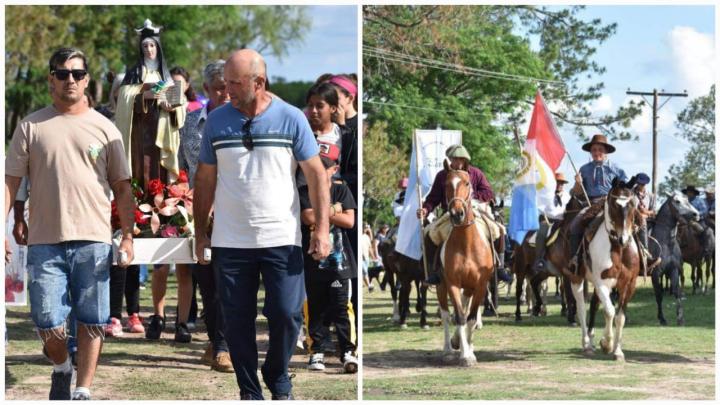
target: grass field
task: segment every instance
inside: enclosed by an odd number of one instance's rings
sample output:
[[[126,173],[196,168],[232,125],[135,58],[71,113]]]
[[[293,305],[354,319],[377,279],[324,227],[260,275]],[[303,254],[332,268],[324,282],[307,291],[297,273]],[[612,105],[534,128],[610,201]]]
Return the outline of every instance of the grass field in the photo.
[[[639,279],[637,293],[630,304],[623,342],[626,363],[618,363],[598,348],[604,322],[602,315],[598,313],[599,323],[594,342],[597,348],[594,355],[585,357],[580,348],[580,327],[570,327],[560,313],[559,298],[554,297],[554,281],[548,293],[548,316],[534,318],[523,312],[523,321],[517,324],[514,319],[515,306],[514,289],[512,297],[505,297],[506,290],[501,291],[499,318],[483,318],[484,327],[475,334],[474,345],[478,363],[469,369],[442,363],[443,332],[440,320],[436,317],[437,301],[434,291],[429,294],[429,310],[433,326],[428,330],[419,329],[419,315],[413,314],[408,321],[408,329],[401,330],[389,320],[392,310],[389,291],[364,294],[363,363],[363,399],[431,399],[594,400],[617,399],[633,400],[650,399],[715,399],[715,298],[713,289],[709,295],[690,295],[691,288],[686,288],[685,310],[686,327],[675,326],[674,299],[668,296],[664,299],[665,315],[671,326],[661,327],[656,318],[656,305],[649,277],[646,283]],[[411,307],[415,306],[413,291]]]
[[[207,344],[207,334],[200,318],[191,343],[183,344],[173,342],[176,298],[175,278],[172,274],[168,279],[167,322],[166,331],[159,341],[147,341],[143,335],[125,333],[122,337],[106,339],[92,390],[93,399],[132,400],[237,400],[239,391],[234,373],[218,373],[201,363],[200,359]],[[41,355],[41,345],[34,330],[28,307],[8,307],[6,318],[9,337],[5,359],[5,398],[9,400],[47,400],[50,384],[51,364]],[[297,353],[291,360],[290,373],[295,375],[293,393],[297,399],[357,399],[357,375],[342,374],[342,366],[337,358],[326,358],[327,369],[323,372],[309,372],[306,368],[308,357],[304,353]],[[263,303],[261,297],[258,312],[258,345],[261,365],[267,349],[267,320],[259,313]],[[141,317],[149,316],[152,308],[149,281],[148,289],[141,291]],[[271,394],[265,389],[264,395],[268,400]]]

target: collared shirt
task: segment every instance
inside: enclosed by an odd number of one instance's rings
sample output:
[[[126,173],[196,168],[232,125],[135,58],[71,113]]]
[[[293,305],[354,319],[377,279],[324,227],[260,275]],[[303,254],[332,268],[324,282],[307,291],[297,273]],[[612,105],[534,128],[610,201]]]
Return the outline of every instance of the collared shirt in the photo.
[[[633,188],[633,192],[637,201],[638,208],[642,208],[647,210],[654,211],[655,207],[655,196],[650,192],[646,190],[642,193]]]
[[[713,212],[714,214],[715,208],[715,200],[709,201],[706,199],[708,210],[708,212]]]
[[[567,191],[563,190],[562,192],[555,194],[554,199],[554,204],[545,208],[544,214],[551,220],[562,220],[565,212],[565,208],[571,197]]]
[[[583,181],[583,185],[588,195],[591,200],[600,197],[606,196],[612,187],[612,181],[616,178],[626,182],[628,179],[623,169],[608,160],[601,162],[589,162],[582,166],[579,171]]]
[[[425,200],[423,207],[430,213],[439,205],[442,207],[443,211],[447,211],[447,200],[445,197],[445,183],[447,176],[447,172],[443,168],[436,176],[430,191]],[[494,197],[492,189],[485,175],[480,169],[473,166],[469,166],[468,171],[473,192],[472,198],[484,202],[491,201]]]
[[[184,125],[180,130],[180,145],[178,154],[179,168],[188,171],[189,182],[191,189],[194,185],[194,179],[197,168],[198,158],[200,151],[203,130],[207,119],[207,106],[188,114]]]
[[[702,217],[706,216],[708,212],[708,208],[706,204],[704,199],[697,197],[695,197],[695,198],[689,201],[692,206],[696,208],[700,215]]]

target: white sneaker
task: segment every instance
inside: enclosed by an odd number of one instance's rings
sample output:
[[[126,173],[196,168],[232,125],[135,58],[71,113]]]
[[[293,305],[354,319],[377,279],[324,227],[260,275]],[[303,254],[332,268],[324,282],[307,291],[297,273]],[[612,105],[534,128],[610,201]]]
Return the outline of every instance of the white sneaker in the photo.
[[[324,360],[324,354],[322,353],[315,353],[311,355],[308,365],[308,369],[314,371],[321,371],[325,369]]]
[[[357,373],[358,369],[358,359],[354,356],[352,352],[347,352],[342,356],[343,368],[345,373]]]

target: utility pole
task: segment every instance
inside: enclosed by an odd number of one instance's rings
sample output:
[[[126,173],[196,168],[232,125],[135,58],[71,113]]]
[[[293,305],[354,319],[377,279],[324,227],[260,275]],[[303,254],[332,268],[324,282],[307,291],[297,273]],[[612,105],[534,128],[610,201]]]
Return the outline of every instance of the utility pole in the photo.
[[[658,153],[657,148],[657,125],[658,111],[673,97],[688,97],[686,89],[683,93],[672,93],[658,92],[657,88],[650,92],[641,92],[631,91],[628,88],[627,95],[641,95],[649,105],[651,103],[644,96],[653,96],[652,109],[653,107],[653,113],[652,117],[653,121],[653,157],[652,180],[652,193],[656,195],[657,189],[657,157]],[[658,97],[667,97],[667,98],[658,108]]]

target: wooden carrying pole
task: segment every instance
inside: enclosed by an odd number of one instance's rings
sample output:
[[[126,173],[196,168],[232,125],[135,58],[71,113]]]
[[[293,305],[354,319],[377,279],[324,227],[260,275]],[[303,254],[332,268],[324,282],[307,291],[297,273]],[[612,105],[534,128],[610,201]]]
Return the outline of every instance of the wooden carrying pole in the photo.
[[[420,148],[418,136],[416,130],[413,135],[414,139],[416,158],[416,190],[418,202],[418,209],[421,210],[423,202],[422,199],[422,190],[420,182],[420,170],[421,166],[420,159]],[[423,267],[425,279],[428,279],[427,263],[424,242],[424,236],[423,227],[424,215],[421,214],[419,220],[420,240],[422,256]]]

